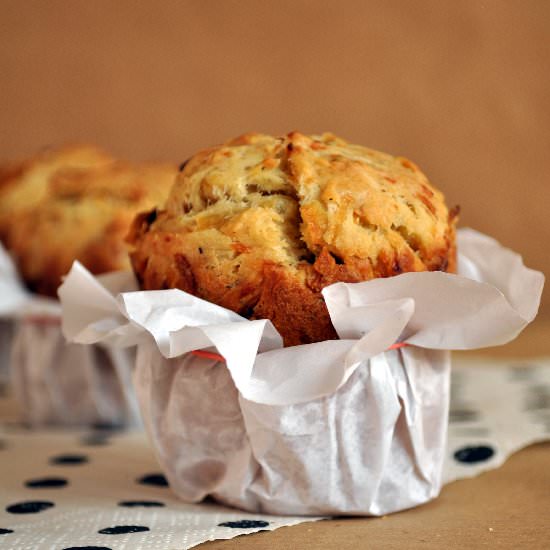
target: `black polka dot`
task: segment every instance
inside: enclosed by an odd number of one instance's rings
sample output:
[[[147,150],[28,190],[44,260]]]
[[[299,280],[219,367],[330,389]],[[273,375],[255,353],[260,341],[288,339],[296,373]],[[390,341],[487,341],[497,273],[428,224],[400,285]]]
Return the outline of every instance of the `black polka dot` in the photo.
[[[147,474],[136,481],[141,484],[159,486],[163,487],[167,487],[168,483],[164,475],[160,474]]]
[[[542,385],[535,385],[527,389],[527,398],[525,408],[528,411],[538,411],[543,410],[550,409],[550,386]]]
[[[52,507],[54,506],[54,503],[47,501],[26,501],[23,502],[7,506],[6,509],[7,512],[15,514],[20,514],[37,513]]]
[[[123,525],[121,526],[117,526],[105,528],[98,531],[99,534],[103,534],[112,535],[134,533],[141,532],[145,532],[150,530],[149,528],[144,526]]]
[[[81,444],[88,446],[100,446],[109,444],[108,435],[103,433],[92,433],[92,434],[85,436],[81,440]]]
[[[9,421],[7,420],[2,422],[2,427],[4,431],[9,432],[13,432],[30,431],[31,429],[29,425],[23,422],[15,421]]]
[[[520,364],[520,365],[511,366],[508,370],[511,379],[517,381],[526,381],[532,379],[537,366]]]
[[[112,549],[107,547],[101,546],[79,546],[75,547],[69,547],[62,549],[65,550],[110,550]]]
[[[493,456],[495,452],[494,449],[488,446],[468,446],[470,447],[465,447],[458,450],[454,453],[454,458],[458,461],[464,463],[474,463],[481,462],[487,460]]]
[[[456,409],[449,412],[449,418],[450,422],[470,422],[478,420],[479,414],[477,411],[469,409]]]
[[[39,478],[31,480],[26,481],[25,485],[30,488],[58,488],[66,486],[68,484],[68,480],[64,478],[56,477],[47,477],[43,478]]]
[[[164,507],[165,505],[164,503],[157,501],[144,500],[146,501],[129,500],[131,501],[122,501],[118,503],[119,506],[128,507]]]
[[[13,533],[14,531],[10,529],[0,528],[0,535],[4,535],[6,534]]]
[[[91,425],[91,428],[98,431],[107,431],[111,432],[118,431],[122,431],[124,428],[123,424],[118,423],[98,422]]]
[[[59,455],[50,459],[50,463],[56,465],[75,465],[82,464],[88,462],[88,458],[86,455],[76,454],[62,454],[64,455]]]
[[[255,528],[260,528],[268,526],[270,523],[262,520],[241,520],[237,521],[232,521],[224,522],[217,525],[223,527],[238,528],[248,529]]]
[[[485,438],[490,436],[490,431],[488,427],[482,426],[461,426],[452,430],[461,436],[475,438],[481,438],[481,437]]]

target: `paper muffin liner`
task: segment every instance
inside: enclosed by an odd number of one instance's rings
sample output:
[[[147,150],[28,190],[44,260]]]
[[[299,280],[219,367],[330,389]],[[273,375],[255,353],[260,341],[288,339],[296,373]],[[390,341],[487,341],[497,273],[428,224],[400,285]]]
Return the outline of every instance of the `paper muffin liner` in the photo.
[[[196,502],[209,495],[225,503],[255,512],[313,515],[381,515],[424,503],[439,494],[447,428],[450,362],[448,350],[493,346],[512,340],[536,316],[544,279],[541,273],[525,268],[519,256],[473,230],[459,232],[459,276],[440,272],[408,273],[395,277],[352,284],[339,283],[323,289],[324,299],[340,339],[284,349],[281,338],[269,321],[249,321],[232,312],[177,290],[112,293],[76,263],[59,292],[63,307],[63,330],[70,340],[80,343],[102,343],[113,348],[138,345],[135,382],[142,414],[156,454],[173,490],[185,501]],[[195,355],[197,350],[217,353],[220,359]],[[398,341],[402,347],[387,351]]]
[[[0,376],[10,381],[22,421],[34,427],[46,425],[72,426],[79,425],[136,425],[140,423],[139,409],[133,388],[132,375],[135,359],[135,349],[112,349],[101,345],[85,346],[66,342],[61,330],[61,309],[58,301],[31,294],[25,289],[7,252],[0,247]],[[105,276],[103,283],[116,288],[117,277]]]

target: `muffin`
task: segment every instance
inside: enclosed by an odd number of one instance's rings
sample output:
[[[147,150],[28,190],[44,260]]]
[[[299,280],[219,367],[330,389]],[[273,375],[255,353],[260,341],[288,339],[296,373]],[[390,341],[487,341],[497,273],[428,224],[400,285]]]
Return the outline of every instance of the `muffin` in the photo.
[[[165,201],[177,173],[176,167],[168,164],[132,164],[99,154],[94,157],[94,149],[83,150],[68,162],[65,149],[49,155],[53,162],[42,169],[35,168],[35,163],[29,161],[30,171],[22,170],[19,179],[13,174],[10,184],[14,190],[10,197],[13,207],[8,226],[4,228],[4,239],[25,282],[32,291],[54,297],[63,275],[68,272],[74,260],[80,260],[94,275],[116,270],[131,269],[125,238],[135,214]],[[78,157],[82,162],[72,162]]]
[[[442,195],[412,161],[351,144],[331,134],[311,136],[294,132],[282,137],[248,133],[223,145],[200,152],[183,165],[164,208],[141,214],[135,220],[129,235],[132,265],[143,290],[178,288],[252,319],[270,319],[289,346],[338,338],[321,295],[322,288],[338,281],[357,282],[414,271],[456,271],[455,232],[456,210],[449,211]]]
[[[0,241],[5,242],[9,229],[13,224],[19,213],[33,208],[48,194],[48,187],[45,183],[57,174],[69,169],[87,169],[103,164],[110,163],[114,160],[110,155],[94,146],[88,145],[70,145],[55,149],[47,149],[24,161],[8,163],[0,166]]]

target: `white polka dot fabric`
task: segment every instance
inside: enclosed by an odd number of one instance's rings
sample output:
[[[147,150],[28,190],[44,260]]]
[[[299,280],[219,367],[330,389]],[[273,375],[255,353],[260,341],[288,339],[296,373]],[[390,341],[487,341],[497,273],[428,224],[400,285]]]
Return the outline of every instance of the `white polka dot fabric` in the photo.
[[[131,550],[189,548],[207,540],[229,538],[239,535],[298,523],[307,519],[253,515],[209,503],[191,505],[179,501],[167,487],[143,433],[121,433],[99,430],[89,432],[27,431],[13,425],[5,425],[0,436],[3,447],[0,451],[1,492],[0,529],[14,531],[0,536],[0,548],[27,549],[57,549],[91,547]]]
[[[484,471],[499,467],[513,453],[531,444],[550,439],[550,359],[540,359],[531,361],[465,360],[454,357],[451,379],[451,401],[446,461],[443,476],[444,483],[475,476]]]
[[[210,502],[192,505],[177,500],[166,485],[144,434],[140,432],[119,432],[98,427],[80,431],[30,431],[17,424],[12,402],[5,395],[0,397],[0,548],[13,550],[62,549],[162,550],[190,548],[207,540],[232,538],[238,535],[290,525],[320,518],[280,517],[246,513]],[[485,470],[497,467],[513,452],[531,443],[550,438],[550,360],[538,360],[527,364],[474,362],[455,361],[446,464],[444,478],[446,482],[475,475]]]

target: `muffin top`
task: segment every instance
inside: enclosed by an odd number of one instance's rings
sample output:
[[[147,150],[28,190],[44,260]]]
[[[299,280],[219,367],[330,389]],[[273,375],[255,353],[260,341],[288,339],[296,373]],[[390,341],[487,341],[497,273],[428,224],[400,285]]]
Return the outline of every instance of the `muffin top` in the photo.
[[[69,169],[82,169],[91,168],[101,164],[110,163],[114,160],[109,154],[92,145],[69,145],[56,149],[45,149],[32,157],[19,162],[6,163],[0,167],[0,240],[5,241],[7,233],[15,218],[20,212],[30,209],[40,202],[46,195],[48,191],[48,186],[44,184],[57,174]]]
[[[282,137],[248,133],[223,145],[199,152],[185,164],[175,183],[164,209],[138,217],[129,238],[134,249],[131,255],[134,269],[144,289],[177,287],[251,318],[271,318],[288,345],[318,341],[336,337],[320,293],[322,288],[337,281],[356,282],[413,271],[436,270],[454,271],[455,266],[454,213],[449,213],[442,194],[431,185],[424,174],[411,161],[347,143],[331,134],[308,136],[295,132]]]
[[[4,183],[4,191],[12,205],[8,227],[4,227],[4,240],[14,259],[22,276],[30,289],[41,294],[55,296],[62,276],[68,272],[74,260],[78,260],[95,274],[130,268],[125,238],[134,216],[139,212],[165,201],[177,173],[176,167],[168,164],[137,164],[116,160],[91,148],[65,149],[49,153],[49,163],[27,162],[31,168],[21,171],[20,180],[14,174],[9,181],[10,193]],[[67,156],[67,151],[72,151],[72,155]]]

